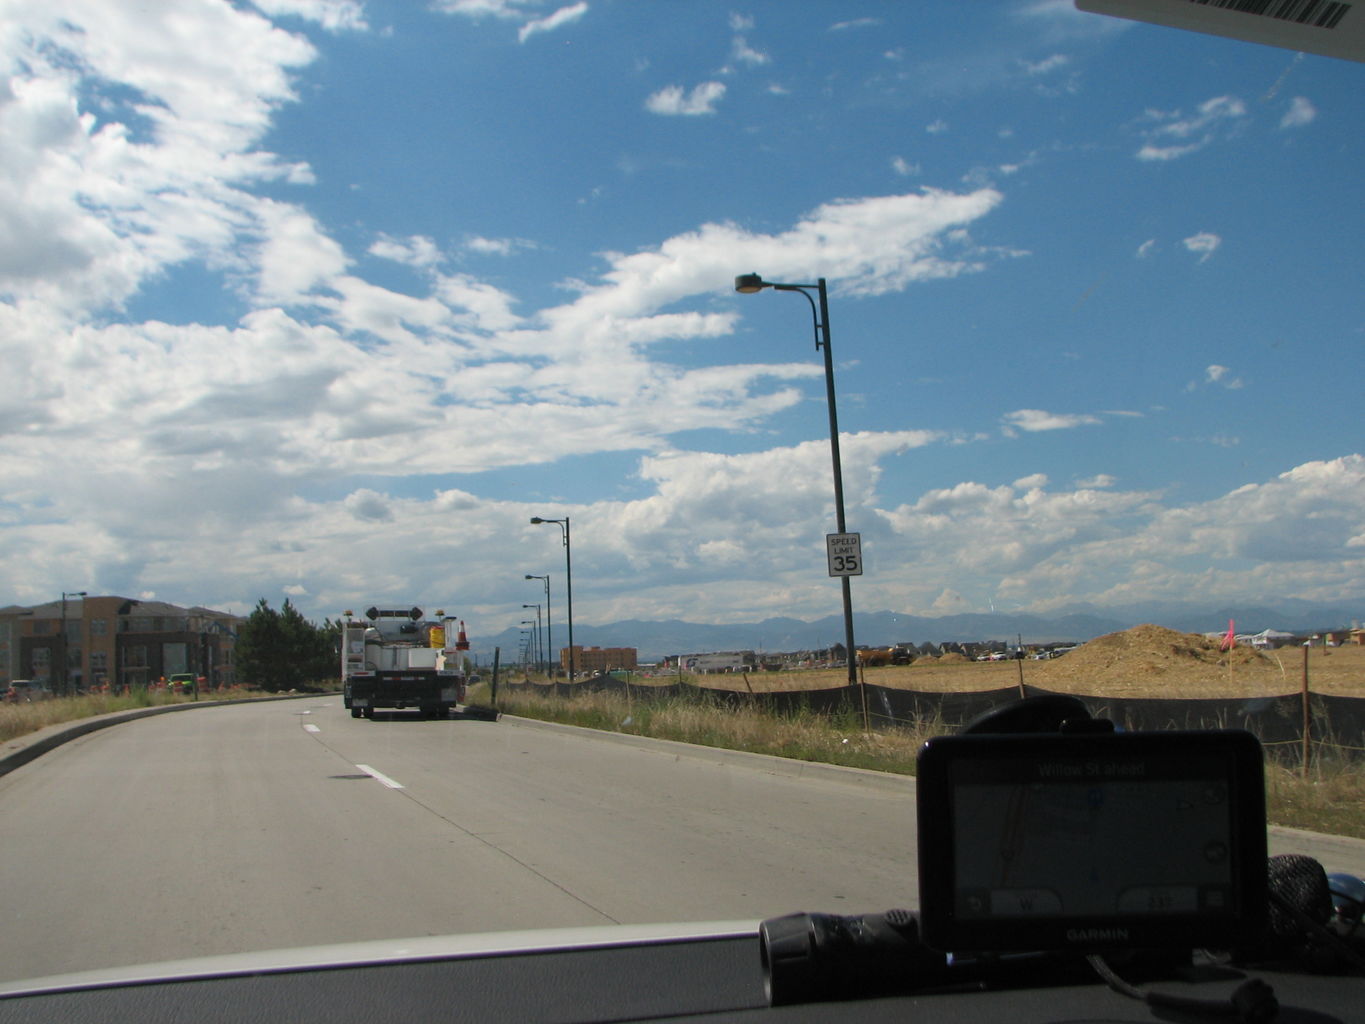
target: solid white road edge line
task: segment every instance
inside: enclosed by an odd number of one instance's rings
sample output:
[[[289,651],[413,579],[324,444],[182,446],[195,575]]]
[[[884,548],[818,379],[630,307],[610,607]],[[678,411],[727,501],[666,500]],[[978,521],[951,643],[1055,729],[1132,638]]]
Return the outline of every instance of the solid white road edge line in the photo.
[[[374,778],[387,787],[393,789],[401,789],[405,787],[402,784],[392,779],[370,766],[358,763],[355,767]]]

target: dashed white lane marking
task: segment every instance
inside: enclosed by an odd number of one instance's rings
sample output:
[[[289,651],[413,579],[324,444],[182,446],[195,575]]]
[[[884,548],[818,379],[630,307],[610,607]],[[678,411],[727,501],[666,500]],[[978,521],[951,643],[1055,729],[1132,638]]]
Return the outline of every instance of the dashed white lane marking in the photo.
[[[321,731],[319,727],[315,725],[310,723],[306,723],[303,727],[305,731],[308,731],[312,733],[318,733]]]
[[[358,763],[355,767],[374,778],[382,784],[391,789],[401,789],[405,787],[401,784],[370,766]]]

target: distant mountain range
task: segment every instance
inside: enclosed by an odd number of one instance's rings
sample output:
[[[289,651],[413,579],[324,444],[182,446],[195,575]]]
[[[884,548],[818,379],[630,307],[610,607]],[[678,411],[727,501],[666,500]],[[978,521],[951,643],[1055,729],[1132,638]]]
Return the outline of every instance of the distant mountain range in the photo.
[[[1078,605],[1050,615],[1014,613],[978,613],[928,617],[881,611],[854,614],[855,641],[858,645],[887,646],[897,643],[1000,641],[1014,642],[1021,637],[1025,643],[1080,642],[1145,623],[1193,633],[1225,631],[1232,619],[1239,633],[1253,633],[1269,628],[1298,633],[1312,633],[1357,625],[1365,615],[1365,608],[1353,608],[1300,601],[1283,601],[1271,606],[1240,606],[1210,609],[1192,604],[1152,604],[1100,609]],[[667,655],[746,650],[774,653],[826,648],[844,642],[843,616],[833,615],[812,621],[775,617],[760,622],[713,624],[673,620],[660,621],[630,620],[598,625],[575,623],[574,641],[585,647],[635,647],[642,663],[656,662]],[[482,665],[491,663],[495,646],[500,648],[502,663],[519,660],[520,631],[512,627],[492,637],[471,636],[473,651]],[[555,649],[568,645],[566,623],[554,621],[552,638]]]

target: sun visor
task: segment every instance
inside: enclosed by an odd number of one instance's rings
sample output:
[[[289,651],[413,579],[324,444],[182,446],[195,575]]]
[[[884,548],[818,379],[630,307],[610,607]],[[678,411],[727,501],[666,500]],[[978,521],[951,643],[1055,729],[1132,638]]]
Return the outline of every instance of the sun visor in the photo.
[[[1264,44],[1331,57],[1365,62],[1365,2],[1354,0],[1074,0],[1080,10]]]

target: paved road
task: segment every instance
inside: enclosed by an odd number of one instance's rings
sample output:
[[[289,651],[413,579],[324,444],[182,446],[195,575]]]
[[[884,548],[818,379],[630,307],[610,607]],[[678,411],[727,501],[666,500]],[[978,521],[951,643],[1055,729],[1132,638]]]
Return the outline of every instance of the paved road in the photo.
[[[367,939],[537,927],[758,918],[798,910],[862,911],[915,902],[913,783],[874,784],[822,773],[797,779],[744,764],[719,763],[505,720],[498,722],[351,719],[336,697],[187,711],[124,724],[77,740],[0,779],[0,978],[9,979],[190,956]]]
[[[619,923],[756,919],[802,909],[850,913],[918,905],[912,781],[829,769],[775,768],[775,761],[517,722],[430,721],[398,714],[374,721],[352,720],[335,697],[185,711],[119,725],[60,747],[0,780],[0,980],[211,954],[418,935]],[[1275,831],[1271,851],[1313,853],[1332,869],[1365,874],[1365,843]]]

